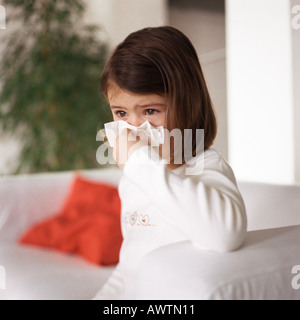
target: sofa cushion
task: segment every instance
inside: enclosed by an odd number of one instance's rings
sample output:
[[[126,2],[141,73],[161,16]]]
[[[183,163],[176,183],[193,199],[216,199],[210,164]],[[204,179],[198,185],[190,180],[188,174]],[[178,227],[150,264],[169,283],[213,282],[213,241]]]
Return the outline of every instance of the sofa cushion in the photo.
[[[113,266],[97,266],[88,262],[81,258],[71,255],[64,254],[50,249],[42,249],[12,244],[2,244],[0,247],[0,263],[5,271],[5,289],[0,289],[0,300],[40,300],[59,300],[70,299],[74,300],[91,299],[107,280],[114,268]]]
[[[108,265],[117,263],[119,258],[119,253],[122,241],[120,219],[121,205],[117,187],[108,184],[88,180],[77,173],[74,179],[68,196],[62,208],[58,214],[43,221],[29,228],[20,238],[20,243],[47,247],[80,255],[89,261],[97,264]]]
[[[60,211],[65,200],[68,195],[74,176],[74,171],[65,171],[61,172],[41,173],[7,176],[1,177],[0,182],[0,242],[16,242],[21,235],[33,225],[46,219],[56,213]],[[108,183],[117,187],[122,172],[119,168],[109,167],[111,168],[92,169],[79,171],[83,176],[90,180]]]

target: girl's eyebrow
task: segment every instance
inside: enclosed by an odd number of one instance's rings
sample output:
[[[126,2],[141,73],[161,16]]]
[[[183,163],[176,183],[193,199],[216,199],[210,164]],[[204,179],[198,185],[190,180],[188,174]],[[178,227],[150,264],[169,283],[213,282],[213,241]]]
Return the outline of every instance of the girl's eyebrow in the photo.
[[[110,106],[111,109],[128,109],[126,107],[116,106]]]
[[[148,103],[150,104],[142,105],[137,105],[137,107],[145,108],[154,106],[159,107],[164,107],[167,105],[163,103]]]
[[[149,104],[141,105],[135,105],[134,109],[135,108],[146,108],[154,106],[159,107],[166,107],[166,104],[162,103],[147,103]],[[112,109],[127,109],[126,107],[122,106],[117,106],[113,105],[109,107]]]

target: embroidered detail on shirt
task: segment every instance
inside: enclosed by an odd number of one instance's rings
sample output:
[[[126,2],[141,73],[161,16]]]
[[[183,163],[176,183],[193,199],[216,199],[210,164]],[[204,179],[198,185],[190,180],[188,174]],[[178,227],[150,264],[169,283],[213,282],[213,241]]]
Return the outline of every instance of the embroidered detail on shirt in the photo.
[[[138,216],[138,215],[135,211],[134,213],[130,215],[130,217],[129,221],[131,225],[134,225],[136,223]]]
[[[138,214],[136,211],[132,213],[125,213],[124,218],[124,222],[131,225],[132,226],[140,226],[144,227],[151,226],[155,226],[152,224],[150,224],[150,219],[149,215],[145,214]]]
[[[149,221],[149,216],[147,215],[140,215],[139,218],[140,223],[144,226],[147,226]]]

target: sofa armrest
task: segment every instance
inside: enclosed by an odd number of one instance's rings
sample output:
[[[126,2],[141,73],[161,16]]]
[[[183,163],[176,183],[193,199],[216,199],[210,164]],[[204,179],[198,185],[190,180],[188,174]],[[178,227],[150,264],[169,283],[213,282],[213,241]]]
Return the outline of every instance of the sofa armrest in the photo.
[[[283,299],[292,300],[300,300],[300,288],[294,285],[300,275],[293,274],[292,270],[295,265],[300,265],[300,225],[275,229],[252,231],[247,233],[245,245],[240,249],[232,252],[222,253],[201,250],[196,248],[188,241],[181,242],[161,247],[145,256],[140,266],[137,279],[136,299],[181,300],[213,300],[217,299],[226,300],[279,300]]]
[[[32,225],[54,214],[58,213],[68,193],[70,185],[74,176],[74,172],[70,171],[69,172],[47,173],[24,175],[2,177],[0,180],[0,241],[12,242],[17,240],[20,235],[28,228]],[[101,181],[117,185],[121,174],[119,168],[109,168],[107,169],[90,170],[80,171],[82,175],[92,180]]]

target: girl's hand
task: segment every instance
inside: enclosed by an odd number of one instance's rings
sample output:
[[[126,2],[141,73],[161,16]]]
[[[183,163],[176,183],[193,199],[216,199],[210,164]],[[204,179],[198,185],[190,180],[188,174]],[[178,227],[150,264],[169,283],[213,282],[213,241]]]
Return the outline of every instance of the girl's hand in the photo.
[[[124,166],[131,155],[137,150],[143,146],[149,145],[148,144],[148,138],[144,132],[142,131],[138,132],[138,136],[134,136],[130,129],[123,129],[121,133],[116,139],[115,147],[113,149],[113,156],[117,163],[119,167],[123,170]]]

